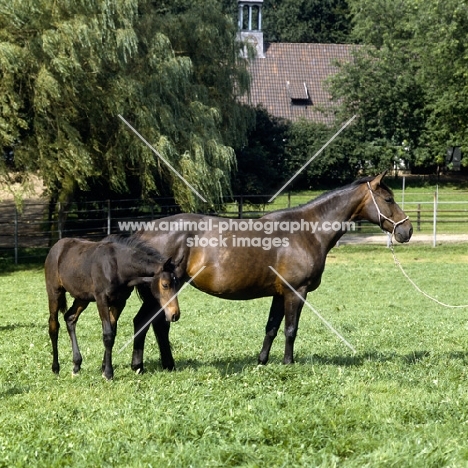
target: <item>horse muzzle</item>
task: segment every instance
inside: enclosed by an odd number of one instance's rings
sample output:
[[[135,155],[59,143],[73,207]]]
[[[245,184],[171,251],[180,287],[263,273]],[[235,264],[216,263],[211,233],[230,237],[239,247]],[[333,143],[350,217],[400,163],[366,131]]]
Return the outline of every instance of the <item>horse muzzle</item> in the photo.
[[[408,220],[403,223],[395,227],[394,234],[394,236],[397,242],[402,243],[407,243],[411,239],[413,232],[413,228],[411,222]]]
[[[178,310],[174,311],[168,310],[170,311],[165,310],[165,315],[167,323],[168,322],[175,322],[179,320],[180,316],[180,311]]]

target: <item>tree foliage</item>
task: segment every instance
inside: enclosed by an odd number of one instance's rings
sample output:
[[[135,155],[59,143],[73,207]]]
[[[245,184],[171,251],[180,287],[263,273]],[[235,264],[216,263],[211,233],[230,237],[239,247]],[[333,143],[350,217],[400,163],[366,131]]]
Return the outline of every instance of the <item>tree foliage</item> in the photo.
[[[395,163],[403,159],[412,168],[442,164],[448,147],[460,145],[466,154],[468,147],[468,80],[467,67],[468,48],[467,44],[468,2],[428,0],[349,0],[353,21],[355,39],[363,45],[352,64],[345,65],[332,82],[334,96],[342,100],[344,114],[355,113],[360,114],[355,131],[367,153],[374,154],[373,160],[389,159]]]
[[[98,0],[90,2],[31,0],[0,0],[0,91],[1,95],[0,144],[3,148],[14,148],[15,168],[26,173],[37,172],[41,175],[53,199],[69,199],[77,188],[103,187],[107,190],[124,191],[137,182],[143,194],[170,194],[186,209],[195,209],[200,201],[117,117],[121,113],[209,202],[218,203],[229,189],[231,174],[235,167],[234,145],[242,141],[252,113],[237,103],[236,95],[248,89],[248,74],[235,46],[236,24],[221,12],[216,1],[194,1],[176,17],[164,1],[136,0]]]
[[[295,190],[321,189],[347,183],[355,179],[358,174],[362,169],[362,156],[357,150],[355,142],[357,140],[349,128],[336,139],[294,179],[289,188]],[[294,174],[316,155],[316,154],[338,129],[323,124],[302,120],[291,124],[287,134],[286,153],[290,172]]]
[[[263,0],[263,13],[262,30],[266,42],[304,42],[327,43],[350,43],[351,22],[349,13],[348,0]],[[234,21],[238,21],[238,9],[237,0],[218,0],[226,13],[230,14]],[[177,5],[189,2],[191,0],[174,0]]]
[[[271,115],[264,109],[259,106],[256,110],[256,121],[255,125],[248,134],[248,143],[237,151],[238,170],[235,175],[233,186],[235,194],[242,195],[272,195],[289,176],[288,159],[285,145],[289,129],[289,123]],[[256,205],[265,201],[253,196],[250,201]]]
[[[348,14],[349,10],[347,0],[265,0],[263,5],[264,19],[263,27],[265,38],[268,42],[325,43],[349,43],[350,25]]]

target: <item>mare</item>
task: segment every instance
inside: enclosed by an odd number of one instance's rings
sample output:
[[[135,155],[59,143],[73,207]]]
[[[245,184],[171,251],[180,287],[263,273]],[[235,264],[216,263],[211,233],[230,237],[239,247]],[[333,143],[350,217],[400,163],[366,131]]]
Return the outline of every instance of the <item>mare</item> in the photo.
[[[399,243],[409,242],[413,230],[410,220],[395,202],[392,191],[382,182],[386,172],[375,177],[362,178],[351,184],[326,193],[302,206],[271,212],[256,220],[238,220],[194,214],[180,214],[155,221],[156,230],[138,232],[132,235],[146,241],[166,256],[183,257],[181,281],[192,279],[191,284],[198,289],[216,297],[235,300],[244,300],[272,296],[272,302],[266,326],[264,341],[258,359],[259,364],[266,364],[273,341],[284,318],[285,348],[283,362],[289,364],[294,362],[293,350],[303,303],[308,293],[319,287],[328,252],[353,224],[349,223],[365,220],[377,225],[383,230],[391,233]],[[145,336],[150,325],[144,327],[151,310],[158,306],[148,298],[143,303],[134,320],[135,332],[140,331],[134,340],[132,368],[137,371],[143,371],[143,353]],[[168,342],[169,323],[153,325],[159,343]],[[163,368],[174,369],[174,361],[169,347],[160,347]],[[282,279],[286,280],[294,291]]]
[[[63,312],[73,351],[73,375],[77,374],[81,368],[82,360],[76,337],[76,324],[80,315],[91,302],[96,302],[102,324],[103,341],[105,350],[102,366],[103,376],[107,379],[113,379],[112,352],[117,330],[117,321],[134,287],[140,285],[146,285],[152,299],[163,305],[166,321],[177,321],[180,316],[178,301],[174,296],[177,290],[174,272],[176,267],[171,261],[171,257],[167,260],[156,250],[139,239],[132,239],[119,236],[110,236],[99,242],[94,242],[73,238],[65,238],[60,240],[51,248],[45,261],[45,276],[50,316],[49,321],[49,333],[52,344],[53,354],[52,371],[58,374],[60,369],[58,358],[58,334],[59,330],[58,311]],[[72,305],[67,311],[66,291],[75,299]]]

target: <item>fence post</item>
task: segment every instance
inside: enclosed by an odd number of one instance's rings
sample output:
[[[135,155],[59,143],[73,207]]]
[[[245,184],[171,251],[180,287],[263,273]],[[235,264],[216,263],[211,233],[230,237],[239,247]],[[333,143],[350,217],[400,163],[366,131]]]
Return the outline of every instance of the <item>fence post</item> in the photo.
[[[437,214],[438,194],[438,185],[436,185],[436,190],[434,194],[434,199],[433,218],[433,247],[436,247],[436,242],[437,222]]]
[[[111,203],[109,198],[107,201],[107,235],[110,235],[111,233]]]
[[[15,203],[14,222],[14,260],[16,266],[18,263],[18,209]]]
[[[243,197],[241,194],[240,199],[238,205],[238,218],[241,219],[243,218]]]
[[[291,206],[291,193],[292,192],[288,191],[288,208],[292,207]]]
[[[404,210],[405,196],[405,176],[403,176],[402,185],[402,204],[401,209]]]
[[[417,208],[417,231],[420,231],[421,229],[421,205],[422,204],[418,203]]]

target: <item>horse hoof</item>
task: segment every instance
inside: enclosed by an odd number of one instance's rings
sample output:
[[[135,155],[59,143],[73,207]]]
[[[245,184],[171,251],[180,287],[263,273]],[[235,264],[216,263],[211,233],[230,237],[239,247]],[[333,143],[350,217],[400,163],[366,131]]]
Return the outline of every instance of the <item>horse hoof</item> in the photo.
[[[105,373],[102,373],[102,377],[108,381],[112,381],[113,379],[113,375],[111,376],[106,376]]]
[[[175,361],[172,359],[164,359],[166,360],[161,360],[161,365],[163,370],[172,371],[176,370]]]
[[[137,375],[142,374],[145,372],[142,364],[138,365],[131,365],[131,368]]]
[[[72,375],[71,373],[72,378],[78,377],[80,375],[79,372],[72,371]]]

